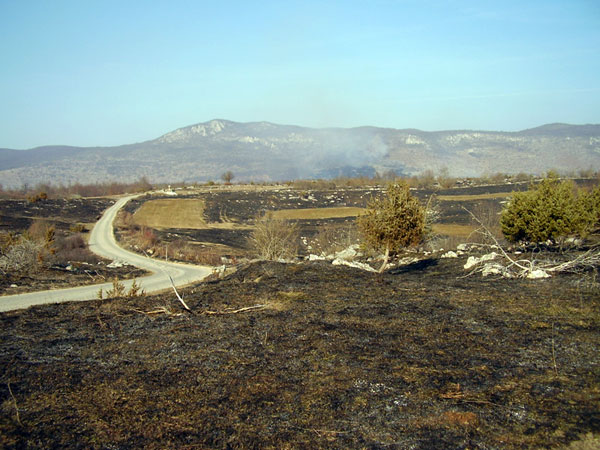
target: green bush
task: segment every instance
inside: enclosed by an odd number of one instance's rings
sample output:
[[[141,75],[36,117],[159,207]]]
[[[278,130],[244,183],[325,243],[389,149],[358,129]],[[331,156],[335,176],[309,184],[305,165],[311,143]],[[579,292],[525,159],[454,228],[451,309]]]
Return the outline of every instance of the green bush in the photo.
[[[358,217],[357,222],[359,230],[362,234],[365,242],[374,248],[385,252],[385,258],[380,270],[383,271],[388,262],[389,256],[398,253],[401,249],[419,244],[424,237],[426,224],[425,210],[416,198],[411,195],[408,185],[404,182],[390,185],[386,191],[386,195],[371,201],[365,214]]]
[[[515,193],[512,199],[502,212],[501,219],[502,231],[507,240],[515,242],[520,241],[541,242],[549,240],[556,242],[563,238],[570,236],[586,236],[598,222],[598,213],[600,209],[600,190],[597,188],[589,194],[579,189],[570,181],[561,181],[555,174],[550,174],[537,185],[531,186],[528,191]]]

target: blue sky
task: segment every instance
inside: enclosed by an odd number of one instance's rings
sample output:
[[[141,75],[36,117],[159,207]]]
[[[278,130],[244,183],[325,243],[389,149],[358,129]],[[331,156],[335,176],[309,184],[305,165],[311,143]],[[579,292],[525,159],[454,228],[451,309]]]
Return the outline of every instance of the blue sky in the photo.
[[[0,148],[27,148],[49,144],[89,146],[131,143],[152,139],[173,129],[217,118],[243,122],[261,121],[317,127],[347,127],[367,125],[428,130],[458,129],[519,130],[553,122],[600,123],[600,1],[492,1],[260,1],[61,1],[0,0]]]

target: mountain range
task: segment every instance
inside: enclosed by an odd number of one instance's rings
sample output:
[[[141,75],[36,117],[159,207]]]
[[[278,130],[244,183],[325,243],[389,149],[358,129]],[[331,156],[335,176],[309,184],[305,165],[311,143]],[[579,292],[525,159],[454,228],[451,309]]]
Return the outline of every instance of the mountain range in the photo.
[[[217,180],[224,171],[232,171],[236,180],[270,181],[374,174],[392,170],[398,174],[411,175],[430,169],[436,171],[446,167],[453,176],[476,176],[495,173],[542,173],[550,169],[569,171],[581,169],[600,169],[600,125],[582,125],[552,124],[516,132],[458,130],[429,132],[412,129],[396,129],[371,127],[318,129],[264,122],[240,123],[224,120],[211,121],[181,128],[149,141],[113,147],[44,146],[26,150],[0,149],[0,183],[7,188],[40,183],[63,184],[115,181],[131,182],[145,176],[152,183],[183,181],[189,182]]]

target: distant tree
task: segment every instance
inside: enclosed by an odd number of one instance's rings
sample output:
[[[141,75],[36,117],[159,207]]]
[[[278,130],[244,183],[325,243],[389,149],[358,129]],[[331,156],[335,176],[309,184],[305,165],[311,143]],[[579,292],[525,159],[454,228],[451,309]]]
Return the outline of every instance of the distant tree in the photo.
[[[381,173],[378,172],[377,175],[379,179],[389,181],[393,181],[397,179],[398,178],[398,174],[393,169],[390,169],[386,170]]]
[[[443,188],[448,188],[452,187],[455,183],[455,179],[450,176],[450,172],[448,168],[446,167],[442,167],[439,171],[437,178],[437,181],[439,185]]]
[[[425,211],[416,198],[411,195],[409,187],[405,182],[392,184],[387,188],[386,195],[371,201],[365,214],[358,217],[357,222],[358,227],[366,243],[377,250],[384,251],[384,260],[379,272],[385,270],[390,256],[398,253],[401,249],[417,245],[421,242],[424,236],[426,227],[426,216]]]
[[[433,188],[436,180],[433,170],[429,169],[427,169],[418,176],[418,187],[425,188]]]
[[[225,171],[221,176],[221,178],[226,184],[230,184],[233,179],[234,179],[234,175],[233,172],[229,171]]]
[[[134,182],[133,186],[133,190],[137,192],[145,192],[151,190],[152,190],[152,186],[148,180],[146,176],[142,176],[138,181]]]

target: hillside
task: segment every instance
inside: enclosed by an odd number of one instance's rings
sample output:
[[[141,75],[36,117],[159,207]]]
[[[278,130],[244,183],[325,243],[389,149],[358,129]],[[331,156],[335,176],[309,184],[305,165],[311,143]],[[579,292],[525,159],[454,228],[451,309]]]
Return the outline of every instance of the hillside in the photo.
[[[232,170],[238,179],[261,181],[307,178],[328,178],[340,175],[372,175],[377,171],[394,170],[398,173],[415,174],[427,169],[437,170],[446,166],[454,176],[471,176],[497,172],[516,173],[521,172],[540,173],[550,169],[573,170],[600,167],[600,125],[578,125],[552,124],[518,132],[472,131],[467,130],[427,132],[413,129],[402,130],[372,127],[315,129],[264,122],[240,123],[223,120],[212,121],[181,128],[150,141],[114,147],[88,147],[48,146],[25,150],[0,149],[0,182],[6,187],[17,187],[25,184],[118,181],[132,181],[145,175],[151,182],[166,182],[175,180],[202,181],[217,179],[226,170]]]

